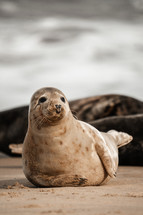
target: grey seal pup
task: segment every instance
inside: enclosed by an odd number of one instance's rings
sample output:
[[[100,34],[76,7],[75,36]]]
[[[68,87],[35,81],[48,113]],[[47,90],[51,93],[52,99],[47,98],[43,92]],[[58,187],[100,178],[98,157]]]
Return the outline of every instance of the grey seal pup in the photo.
[[[112,130],[106,133],[98,131],[97,129],[82,121],[75,119],[69,107],[69,104],[64,94],[60,90],[53,88],[42,88],[34,93],[32,97],[29,109],[28,124],[28,130],[24,141],[22,154],[23,164],[23,171],[28,180],[37,186],[45,187],[70,186],[80,186],[99,185],[116,176],[118,165],[118,148],[129,143],[133,137],[125,133]]]

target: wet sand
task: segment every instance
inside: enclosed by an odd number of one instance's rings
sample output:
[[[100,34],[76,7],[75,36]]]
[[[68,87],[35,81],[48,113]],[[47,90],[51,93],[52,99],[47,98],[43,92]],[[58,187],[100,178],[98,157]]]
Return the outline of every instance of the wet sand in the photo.
[[[4,156],[0,158],[0,210],[1,214],[12,214],[10,215],[23,214],[48,214],[52,215],[57,214],[62,214],[64,215],[69,214],[80,215],[78,214],[87,215],[122,214],[129,215],[127,214],[133,215],[131,214],[142,215],[143,213],[143,167],[126,167],[120,166],[118,171],[117,178],[112,180],[107,184],[102,186],[78,187],[52,188],[38,188],[34,187],[31,183],[27,181],[22,171],[22,165],[21,158],[10,158]]]

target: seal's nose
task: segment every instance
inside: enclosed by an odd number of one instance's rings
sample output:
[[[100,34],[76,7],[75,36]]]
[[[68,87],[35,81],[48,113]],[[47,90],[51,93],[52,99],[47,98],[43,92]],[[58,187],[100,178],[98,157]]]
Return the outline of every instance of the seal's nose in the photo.
[[[55,105],[57,109],[61,109],[61,105],[59,104],[60,105]]]
[[[61,105],[59,104],[58,106],[57,104],[55,105],[56,109],[56,113],[60,113],[61,111]]]

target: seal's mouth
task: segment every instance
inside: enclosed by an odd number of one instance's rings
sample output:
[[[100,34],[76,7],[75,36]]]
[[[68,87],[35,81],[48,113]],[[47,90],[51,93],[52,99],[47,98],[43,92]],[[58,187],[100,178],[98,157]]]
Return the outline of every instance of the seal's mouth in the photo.
[[[56,112],[58,115],[61,111],[62,110],[57,110],[56,108]]]
[[[46,114],[44,114],[48,121],[49,120],[51,121],[54,120],[52,121],[59,120],[62,118],[63,118],[64,114],[64,110],[60,108],[54,110],[53,111],[49,110],[48,109]]]

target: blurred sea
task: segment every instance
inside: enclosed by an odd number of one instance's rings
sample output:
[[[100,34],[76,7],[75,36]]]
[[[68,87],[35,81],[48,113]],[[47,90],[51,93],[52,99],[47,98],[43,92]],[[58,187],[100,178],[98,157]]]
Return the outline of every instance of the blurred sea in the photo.
[[[143,4],[143,0],[137,0],[138,4],[133,1],[120,1],[115,0],[101,1],[97,8],[94,4],[100,1],[73,1],[72,4],[67,1],[46,1],[42,0],[40,5],[37,1],[22,1],[11,1],[0,1],[0,111],[17,106],[28,104],[34,91],[41,87],[50,86],[60,88],[69,100],[84,97],[102,94],[116,93],[128,95],[143,100]]]

